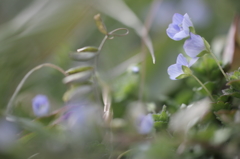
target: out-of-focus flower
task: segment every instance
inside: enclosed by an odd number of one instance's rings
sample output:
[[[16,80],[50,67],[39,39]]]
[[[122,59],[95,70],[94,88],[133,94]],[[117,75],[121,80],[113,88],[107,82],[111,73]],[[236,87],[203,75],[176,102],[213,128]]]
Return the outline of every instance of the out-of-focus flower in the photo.
[[[177,64],[174,64],[170,66],[169,66],[167,71],[169,75],[171,80],[175,80],[184,78],[190,75],[191,74],[191,70],[188,68],[191,67],[198,59],[199,58],[194,58],[189,61],[191,62],[188,62],[186,58],[180,53],[177,58],[176,63]]]
[[[17,129],[16,125],[11,122],[10,122],[6,120],[0,120],[0,151],[4,151],[7,150],[12,147],[15,143],[17,139],[18,127]]]
[[[203,55],[205,52],[206,54],[206,48],[204,43],[204,39],[199,35],[196,35],[192,33],[190,33],[190,38],[186,40],[183,47],[186,53],[186,54],[192,58],[199,57]]]
[[[151,114],[149,114],[147,115],[141,116],[139,119],[139,121],[137,125],[137,127],[139,134],[146,134],[150,133],[153,127],[154,123],[154,121]]]
[[[173,16],[172,21],[171,25],[170,23],[166,31],[168,36],[172,39],[178,41],[189,36],[190,31],[189,27],[193,27],[193,25],[187,13],[183,15],[179,14],[180,13],[175,13]]]
[[[35,96],[32,100],[32,106],[34,114],[39,117],[47,115],[49,111],[50,105],[48,99],[45,95],[39,95]]]
[[[98,108],[98,106],[92,103],[80,101],[79,103],[75,104],[72,103],[65,107],[67,108],[65,113],[64,113],[62,117],[60,117],[60,122],[62,122],[68,131],[69,129],[73,134],[77,135],[86,136],[94,134],[93,129],[95,129],[99,126],[98,125],[102,124],[102,110]]]

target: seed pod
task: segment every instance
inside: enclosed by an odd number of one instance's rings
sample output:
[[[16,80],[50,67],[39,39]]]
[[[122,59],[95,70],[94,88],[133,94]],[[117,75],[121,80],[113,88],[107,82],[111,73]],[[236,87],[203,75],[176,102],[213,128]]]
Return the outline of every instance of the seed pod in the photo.
[[[88,85],[84,85],[76,88],[73,88],[71,89],[66,92],[65,93],[63,97],[63,100],[66,102],[72,100],[86,97],[86,95],[88,95],[92,90],[93,89],[92,86]]]
[[[86,52],[82,53],[72,53],[70,54],[70,58],[77,61],[87,61],[92,59],[98,54],[90,52],[89,52]]]
[[[97,48],[93,46],[88,46],[81,48],[76,51],[80,53],[83,52],[88,52],[97,53],[98,52],[98,48]]]
[[[88,70],[92,70],[94,68],[91,66],[81,66],[79,67],[75,67],[70,69],[66,71],[65,72],[70,75],[73,74],[80,72],[83,72]]]
[[[81,72],[74,74],[68,76],[63,79],[63,83],[67,84],[71,83],[75,83],[84,82],[90,79],[91,76],[93,72],[92,70],[88,70],[90,71]]]

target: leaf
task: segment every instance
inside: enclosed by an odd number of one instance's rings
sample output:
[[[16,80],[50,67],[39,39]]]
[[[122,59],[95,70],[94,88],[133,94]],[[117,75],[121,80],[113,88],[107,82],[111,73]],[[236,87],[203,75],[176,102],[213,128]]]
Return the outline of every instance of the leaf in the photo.
[[[233,88],[237,90],[240,90],[240,79],[238,80],[234,80],[227,83],[226,85],[229,85]]]
[[[179,76],[175,78],[177,79],[181,79],[191,76],[188,74],[182,74]]]
[[[216,87],[216,84],[213,82],[207,82],[205,84],[204,82],[204,86],[210,91],[208,92],[212,92]],[[196,90],[202,94],[207,95],[208,95],[208,94],[204,88],[200,87]]]
[[[212,104],[212,110],[215,111],[224,110],[229,109],[231,105],[228,103],[226,102],[225,104],[223,101],[219,101],[217,102]]]
[[[192,74],[192,72],[190,68],[186,66],[182,65],[182,69],[185,74],[190,75]]]
[[[147,29],[131,9],[122,1],[116,0],[118,1],[106,0],[102,0],[101,3],[96,3],[95,7],[109,16],[117,20],[125,25],[134,29],[138,36],[140,36],[147,47],[152,57],[153,63],[155,63],[155,58],[154,51],[151,39],[147,33]]]

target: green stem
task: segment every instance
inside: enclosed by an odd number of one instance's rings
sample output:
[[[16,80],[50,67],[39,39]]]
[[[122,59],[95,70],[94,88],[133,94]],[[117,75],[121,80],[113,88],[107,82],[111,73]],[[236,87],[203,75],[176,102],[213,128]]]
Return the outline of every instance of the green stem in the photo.
[[[210,51],[209,51],[212,57],[213,57],[217,64],[222,73],[228,82],[228,80],[229,80],[226,74],[223,70],[222,67],[221,67],[219,62],[215,55]]]
[[[62,73],[63,75],[67,76],[67,75],[63,69],[53,64],[49,63],[45,63],[40,65],[39,65],[30,70],[24,77],[18,85],[16,89],[9,102],[8,103],[5,114],[8,115],[9,115],[12,108],[12,104],[16,96],[29,76],[34,72],[39,69],[43,67],[50,67],[55,69]]]
[[[199,84],[203,87],[211,99],[213,102],[214,100],[214,99],[209,91],[204,85],[195,75],[191,74],[191,76],[195,78]]]
[[[122,157],[123,156],[133,150],[131,149],[128,150],[120,154],[117,158],[117,159],[121,159]]]

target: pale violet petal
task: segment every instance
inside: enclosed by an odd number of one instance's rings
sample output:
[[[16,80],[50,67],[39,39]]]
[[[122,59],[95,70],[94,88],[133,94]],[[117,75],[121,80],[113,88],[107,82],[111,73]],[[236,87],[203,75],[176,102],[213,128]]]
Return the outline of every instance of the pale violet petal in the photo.
[[[174,34],[176,34],[180,31],[180,27],[179,29],[178,25],[173,24],[169,24],[169,25],[166,31],[167,34],[171,39],[176,40],[172,38],[176,35]]]
[[[186,30],[190,28],[188,27],[193,27],[193,25],[190,18],[187,13],[185,14],[184,14],[183,18],[184,16],[182,24],[184,30]]]
[[[195,62],[196,64],[196,61],[200,58],[198,57],[194,58],[192,58],[189,63],[189,67],[191,67]]]
[[[185,65],[183,66],[188,66],[188,62],[186,58],[180,53],[177,58],[176,63],[176,64]]]
[[[193,34],[194,33],[190,33],[190,38],[186,40],[183,47],[187,55],[193,58],[197,57],[202,51],[206,50],[204,43],[204,42],[201,36]]]
[[[153,127],[154,123],[154,121],[151,114],[147,114],[149,115],[142,116],[140,120],[140,122],[138,126],[138,132],[141,134],[146,134],[150,133]]]
[[[175,24],[181,24],[184,18],[183,15],[179,14],[180,13],[176,13],[173,15],[172,22]]]
[[[176,78],[182,74],[184,74],[183,70],[182,69],[182,65],[180,64],[174,64],[170,66],[169,66],[167,71],[171,80],[178,80]]]
[[[184,38],[188,37],[189,35],[189,33],[184,30],[183,30],[179,32],[174,35],[172,39],[173,39],[177,41],[182,40]]]
[[[32,106],[34,114],[39,117],[47,115],[49,111],[50,107],[50,106],[47,96],[43,95],[40,94],[40,95],[35,96],[32,100]]]

